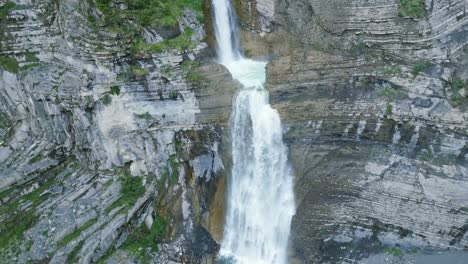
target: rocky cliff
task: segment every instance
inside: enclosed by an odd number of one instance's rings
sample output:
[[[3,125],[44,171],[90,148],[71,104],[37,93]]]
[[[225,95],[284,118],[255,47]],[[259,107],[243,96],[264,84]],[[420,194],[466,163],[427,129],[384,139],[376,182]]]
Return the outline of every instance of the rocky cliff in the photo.
[[[0,263],[212,263],[222,236],[225,179],[230,167],[228,120],[236,87],[226,70],[213,62],[210,1],[48,0],[16,0],[0,2]],[[352,263],[383,252],[394,261],[421,252],[447,250],[460,253],[468,248],[468,98],[468,33],[467,2],[463,0],[293,0],[235,0],[235,5],[242,28],[242,45],[246,54],[269,60],[267,82],[271,104],[280,112],[296,178],[297,211],[293,221],[291,241],[291,263]]]
[[[236,87],[224,68],[213,63],[205,40],[204,17],[200,1],[153,1],[67,0],[15,1],[0,1],[0,259],[0,263],[137,263],[143,261],[154,263],[196,263],[210,260],[216,252],[222,229],[223,209],[224,171],[229,161],[224,154],[226,123],[230,112],[231,98]]]
[[[290,0],[238,1],[239,12],[247,17],[243,19],[244,45],[248,54],[269,57],[267,84],[271,102],[281,115],[296,179],[297,211],[293,221],[291,243],[291,254],[294,263],[353,263],[372,254],[386,251],[388,256],[397,259],[411,253],[435,250],[468,250],[468,244],[468,112],[468,63],[468,1],[396,0],[388,1]],[[259,45],[268,47],[268,51],[257,49]]]

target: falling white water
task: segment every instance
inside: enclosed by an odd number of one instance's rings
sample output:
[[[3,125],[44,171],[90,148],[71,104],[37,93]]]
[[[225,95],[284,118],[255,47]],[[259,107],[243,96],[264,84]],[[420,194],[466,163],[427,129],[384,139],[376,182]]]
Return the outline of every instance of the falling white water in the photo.
[[[291,220],[295,211],[292,173],[287,161],[287,149],[282,140],[282,133],[281,122],[278,112],[270,107],[268,100],[268,93],[263,86],[266,77],[265,68],[267,63],[244,58],[238,48],[238,38],[234,12],[228,0],[213,0],[213,7],[215,19],[214,27],[218,46],[218,59],[244,87],[238,93],[235,99],[231,119],[232,150],[233,166],[228,191],[228,207],[224,232],[220,255],[223,260],[237,264],[287,264],[287,249]]]

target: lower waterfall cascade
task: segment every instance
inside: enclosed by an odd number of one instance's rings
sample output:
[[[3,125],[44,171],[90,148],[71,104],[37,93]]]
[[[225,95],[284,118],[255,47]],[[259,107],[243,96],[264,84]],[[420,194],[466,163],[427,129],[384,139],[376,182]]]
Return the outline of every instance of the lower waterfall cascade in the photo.
[[[231,118],[232,156],[232,169],[228,185],[226,220],[220,254],[221,259],[237,264],[287,264],[287,253],[291,222],[295,209],[293,187],[293,174],[288,162],[288,150],[283,142],[281,121],[278,112],[269,105],[268,91],[264,87],[266,76],[266,62],[252,60],[244,57],[239,48],[239,39],[235,14],[229,0],[213,0],[214,26],[217,43],[218,62],[228,69],[234,79],[240,82],[243,86],[234,99]]]

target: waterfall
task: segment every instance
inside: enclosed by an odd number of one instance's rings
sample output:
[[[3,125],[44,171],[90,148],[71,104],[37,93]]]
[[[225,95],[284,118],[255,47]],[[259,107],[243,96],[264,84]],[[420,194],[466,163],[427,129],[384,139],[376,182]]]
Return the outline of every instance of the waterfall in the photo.
[[[245,58],[239,50],[236,18],[229,0],[213,0],[214,24],[217,43],[218,60],[229,70],[233,77],[243,85],[234,100],[231,121],[232,153],[233,164],[228,187],[228,200],[225,226],[220,253],[220,258],[230,263],[241,264],[287,264],[287,250],[291,220],[295,211],[292,173],[287,160],[287,149],[282,139],[282,131],[281,122],[278,112],[269,105],[268,93],[264,86],[266,75],[266,63]]]

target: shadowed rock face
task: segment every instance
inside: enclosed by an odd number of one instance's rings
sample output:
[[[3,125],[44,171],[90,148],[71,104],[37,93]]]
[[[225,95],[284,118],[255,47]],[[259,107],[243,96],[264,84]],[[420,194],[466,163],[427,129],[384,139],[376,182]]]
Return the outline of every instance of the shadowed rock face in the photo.
[[[251,47],[261,43],[268,48],[271,60],[268,66],[267,86],[270,91],[270,102],[280,113],[284,126],[285,138],[290,149],[290,160],[295,169],[296,179],[297,212],[293,222],[291,242],[291,254],[293,263],[334,263],[351,262],[395,246],[403,252],[408,249],[443,249],[466,250],[468,246],[467,229],[468,184],[467,137],[468,120],[466,90],[468,47],[468,22],[466,1],[426,1],[420,18],[404,17],[398,14],[404,11],[398,1],[278,1],[273,1],[275,13],[270,19],[271,31],[264,30],[260,24],[248,27],[245,22],[246,37],[260,31],[265,37],[244,38],[244,47]],[[249,54],[263,56],[265,51],[247,48]],[[255,10],[249,20],[260,21]],[[250,1],[239,1],[246,7]]]

